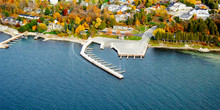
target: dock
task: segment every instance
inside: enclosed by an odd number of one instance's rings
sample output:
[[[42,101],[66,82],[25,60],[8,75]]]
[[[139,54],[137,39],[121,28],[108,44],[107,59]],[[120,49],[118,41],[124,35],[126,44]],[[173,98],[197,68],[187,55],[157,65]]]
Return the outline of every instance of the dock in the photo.
[[[110,46],[110,48],[115,49],[118,54],[121,60],[122,57],[127,57],[128,60],[130,57],[134,59],[137,59],[137,57],[140,57],[141,60],[145,55],[148,47],[149,40],[150,42],[150,37],[154,36],[152,35],[153,31],[158,27],[154,26],[146,31],[143,35],[142,38],[143,39],[138,41],[124,40],[114,39],[99,37],[92,38],[88,40],[88,42],[84,44],[82,48],[80,53],[84,58],[98,67],[106,71],[112,75],[120,79],[121,79],[125,76],[121,75],[127,71],[123,71],[110,63],[104,62],[105,61],[92,54],[92,52],[93,48],[89,48],[88,46],[92,43],[95,43],[100,44],[100,49],[104,49],[106,45],[107,46]]]
[[[22,33],[15,36],[12,36],[12,37],[4,41],[0,42],[0,48],[6,49],[4,48],[9,48],[10,45],[8,43],[15,41],[24,36],[25,36],[26,33]]]
[[[112,64],[109,64],[100,58],[99,58],[93,54],[89,53],[91,54],[84,53],[89,50],[90,50],[90,53],[92,49],[93,50],[92,48],[88,48],[88,46],[92,43],[94,42],[91,40],[90,40],[85,44],[84,44],[81,50],[80,55],[82,56],[87,60],[98,67],[104,70],[110,74],[120,79],[123,79],[124,76],[119,73],[122,73],[118,71],[121,69],[114,69],[118,67],[116,66],[112,66]],[[104,48],[104,46],[101,47]],[[109,67],[110,66],[112,67]]]

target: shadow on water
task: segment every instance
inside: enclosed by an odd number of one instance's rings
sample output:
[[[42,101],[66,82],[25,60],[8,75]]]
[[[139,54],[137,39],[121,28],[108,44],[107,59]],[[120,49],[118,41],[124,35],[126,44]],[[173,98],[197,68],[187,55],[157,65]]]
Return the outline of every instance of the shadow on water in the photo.
[[[192,51],[178,51],[182,53],[191,55],[195,57],[196,58],[200,58],[213,63],[220,64],[220,53],[219,52],[209,53],[204,53]]]

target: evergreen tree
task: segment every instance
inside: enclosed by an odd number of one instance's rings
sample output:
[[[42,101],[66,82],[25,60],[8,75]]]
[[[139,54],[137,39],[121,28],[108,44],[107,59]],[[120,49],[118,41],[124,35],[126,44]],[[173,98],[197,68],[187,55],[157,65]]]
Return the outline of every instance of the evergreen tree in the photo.
[[[51,13],[49,8],[47,7],[45,11],[45,15],[50,15]]]

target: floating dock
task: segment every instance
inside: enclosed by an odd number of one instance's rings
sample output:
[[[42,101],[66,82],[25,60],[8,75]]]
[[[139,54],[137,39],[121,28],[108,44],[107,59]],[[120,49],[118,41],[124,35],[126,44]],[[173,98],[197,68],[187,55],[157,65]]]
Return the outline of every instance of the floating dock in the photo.
[[[80,53],[81,55],[82,56],[90,62],[97,66],[98,67],[104,70],[114,76],[120,79],[123,79],[124,76],[120,74],[121,72],[117,71],[121,69],[114,69],[112,68],[116,68],[116,66],[108,67],[109,66],[113,65],[111,64],[106,63],[108,62],[104,62],[104,60],[102,60],[93,54],[86,54],[85,52],[88,50],[92,50],[92,48],[88,48],[88,47],[93,41],[91,40],[89,41],[85,44],[83,46]],[[105,46],[101,47],[104,48],[104,47]]]

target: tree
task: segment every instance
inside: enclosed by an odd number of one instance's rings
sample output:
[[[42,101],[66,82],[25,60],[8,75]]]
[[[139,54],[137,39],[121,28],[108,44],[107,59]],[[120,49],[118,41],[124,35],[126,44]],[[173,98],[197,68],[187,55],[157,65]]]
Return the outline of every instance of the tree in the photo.
[[[3,11],[4,15],[7,17],[11,16],[9,15],[11,14],[7,11]]]
[[[81,25],[80,25],[75,29],[75,33],[78,34],[82,31],[86,30],[85,29],[85,27]]]
[[[98,28],[101,24],[102,20],[99,18],[97,18],[96,21],[95,27]]]
[[[137,19],[136,18],[135,24],[136,26],[140,26],[140,21]]]
[[[62,12],[63,16],[67,16],[68,12],[67,8],[66,10],[65,8]]]
[[[47,28],[46,24],[42,23],[40,23],[37,27],[38,32],[42,32],[47,30]]]
[[[60,13],[57,12],[53,14],[53,16],[55,19],[60,17]]]
[[[107,25],[105,21],[102,21],[102,22],[98,28],[102,30],[106,28]]]
[[[79,17],[76,17],[75,19],[75,23],[78,24],[80,24],[81,21]]]
[[[66,22],[65,21],[64,27],[64,31],[67,32],[68,28],[68,26]]]
[[[165,30],[162,28],[157,28],[157,29],[153,31],[153,34],[155,37],[156,33],[165,33]]]
[[[91,22],[91,17],[89,16],[87,18],[86,16],[86,21],[89,25]]]
[[[50,15],[51,13],[50,9],[47,7],[45,11],[45,15]]]

